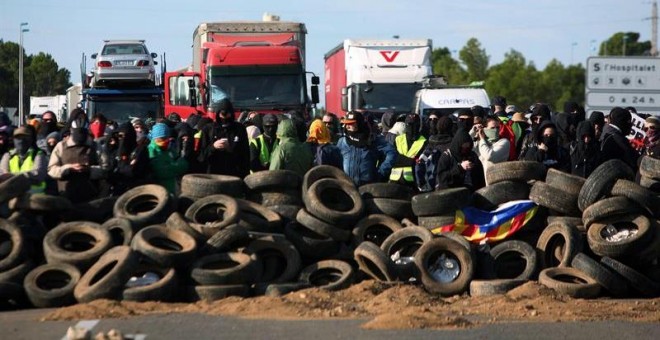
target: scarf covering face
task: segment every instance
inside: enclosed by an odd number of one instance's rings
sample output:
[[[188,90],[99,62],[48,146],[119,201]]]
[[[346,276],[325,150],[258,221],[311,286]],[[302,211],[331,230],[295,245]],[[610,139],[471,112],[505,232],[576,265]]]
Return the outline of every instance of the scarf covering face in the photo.
[[[660,140],[660,134],[657,133],[657,126],[656,129],[649,129],[646,131],[646,135],[644,139],[644,144],[647,149],[650,148],[655,147],[653,146],[657,145]]]
[[[330,131],[322,121],[318,119],[313,121],[310,127],[307,142],[315,142],[319,144],[327,144],[331,142],[331,135]]]

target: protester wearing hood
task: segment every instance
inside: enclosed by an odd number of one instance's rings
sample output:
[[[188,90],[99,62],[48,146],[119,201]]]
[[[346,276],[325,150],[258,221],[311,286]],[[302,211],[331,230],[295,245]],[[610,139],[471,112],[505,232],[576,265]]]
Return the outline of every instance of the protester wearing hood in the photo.
[[[250,151],[249,144],[245,127],[234,120],[234,113],[235,111],[231,102],[225,98],[214,104],[211,111],[215,113],[215,122],[204,127],[200,141],[200,151],[198,160],[206,164],[208,173],[234,176],[243,178],[249,174],[250,164]]]
[[[279,123],[276,134],[279,141],[278,145],[273,149],[269,167],[270,170],[288,170],[293,171],[303,177],[308,170],[312,167],[313,161],[313,156],[309,146],[299,140],[299,134],[294,119],[286,119]]]
[[[610,123],[604,129],[602,135],[601,149],[603,162],[613,159],[620,159],[636,171],[637,167],[637,159],[639,154],[630,144],[626,136],[630,133],[632,126],[632,118],[630,112],[620,107],[615,107],[610,112]]]
[[[500,136],[500,122],[498,117],[489,117],[487,119],[485,127],[479,127],[477,131],[478,132],[479,140],[477,144],[476,152],[483,167],[485,177],[487,169],[494,164],[508,161],[511,146],[509,140]]]
[[[21,174],[30,179],[31,185],[30,193],[44,193],[46,187],[47,161],[45,153],[37,147],[35,141],[36,133],[34,127],[26,125],[13,130],[14,148],[8,152],[4,154],[0,160],[0,174],[11,174],[16,175]]]
[[[147,127],[147,126],[143,120],[139,118],[134,118],[131,122],[133,126],[136,133],[136,140],[138,144],[142,144],[147,145],[149,144],[148,135],[149,131]]]
[[[331,142],[332,138],[331,133],[327,126],[320,119],[316,119],[311,123],[309,130],[308,137],[306,142],[310,148],[311,152],[314,157],[313,166],[320,165],[330,165],[342,169],[343,161],[341,153],[338,147]]]
[[[427,192],[435,190],[437,175],[437,167],[438,161],[444,151],[448,149],[452,141],[453,121],[447,114],[437,119],[434,125],[437,133],[430,136],[422,153],[419,157],[419,160],[415,166],[415,177],[417,188],[420,192]]]
[[[498,95],[498,96],[493,97],[492,101],[491,102],[493,115],[497,116],[502,122],[507,123],[509,119],[509,116],[506,111],[507,103],[506,98]]]
[[[573,101],[568,101],[564,103],[564,112],[570,115],[575,125],[576,125],[585,120],[586,115],[583,107],[580,106],[577,102]]]
[[[434,135],[438,134],[437,124],[440,117],[437,113],[430,113],[423,125],[423,129],[422,134],[429,138]]]
[[[643,129],[646,134],[644,138],[644,146],[642,150],[641,149],[641,154],[658,159],[660,159],[660,118],[654,116],[650,116],[646,118]]]
[[[427,139],[421,133],[421,120],[418,114],[408,114],[405,119],[406,129],[404,134],[397,136],[395,140],[395,146],[399,155],[392,170],[389,178],[390,182],[396,182],[402,184],[411,186],[416,183],[413,167],[416,164],[426,145]]]
[[[147,149],[149,158],[149,169],[155,183],[160,185],[167,189],[170,194],[177,194],[176,185],[176,180],[185,173],[188,167],[187,161],[182,157],[177,158],[169,149],[169,145],[171,137],[171,133],[169,127],[164,123],[158,123],[153,126],[151,133],[151,141]]]
[[[595,130],[592,123],[589,121],[584,121],[578,124],[576,135],[577,135],[576,140],[571,146],[570,152],[571,156],[571,174],[587,178],[601,162],[600,160],[599,143],[595,135]]]
[[[57,118],[55,114],[51,111],[47,111],[42,114],[41,123],[40,127],[37,133],[37,146],[43,150],[46,150],[46,137],[50,134],[54,132],[58,132],[59,130],[57,124]]]
[[[601,136],[602,136],[602,132],[605,125],[605,118],[603,112],[599,111],[593,111],[590,116],[588,120],[590,122],[591,122],[594,128],[595,132],[595,137],[598,142],[602,141]]]
[[[487,115],[487,110],[483,107],[479,105],[475,105],[470,108],[470,112],[471,111],[473,116],[476,117],[485,118]]]
[[[176,149],[172,151],[174,151],[176,157],[181,157],[186,159],[189,163],[192,159],[196,158],[194,151],[194,137],[195,131],[189,125],[184,122],[180,122],[175,125],[173,134],[176,142]]]
[[[463,108],[457,110],[455,114],[457,118],[457,122],[455,127],[456,131],[462,129],[470,134],[473,139],[477,137],[476,132],[474,128],[474,115],[470,109]]]
[[[149,157],[147,146],[138,144],[136,140],[136,134],[132,124],[129,121],[120,125],[117,130],[113,135],[116,139],[116,147],[110,154],[112,162],[108,176],[109,189],[111,196],[118,196],[130,189],[140,185],[147,184],[150,172]]]
[[[464,129],[458,129],[452,140],[450,147],[442,153],[438,162],[437,169],[437,173],[436,190],[451,188],[465,187],[472,191],[477,190],[485,186],[485,181],[483,167],[478,157],[473,151],[474,143],[472,138]]]
[[[576,125],[574,121],[575,117],[571,114],[567,113],[557,113],[554,118],[555,126],[556,124],[559,139],[559,143],[564,149],[569,149],[571,144],[576,138]]]
[[[258,171],[267,170],[269,169],[271,160],[271,155],[273,151],[279,143],[277,136],[278,126],[278,118],[273,114],[266,114],[262,120],[263,132],[259,137],[249,140],[250,148],[250,170],[254,172]]]
[[[57,181],[58,190],[61,195],[70,199],[73,203],[77,203],[89,201],[97,197],[99,190],[97,181],[105,177],[105,166],[101,166],[96,150],[96,146],[89,133],[89,123],[85,113],[81,108],[72,110],[68,124],[70,136],[56,145],[48,163],[48,174]]]
[[[526,157],[528,151],[532,148],[537,146],[537,136],[539,127],[542,122],[549,121],[551,120],[551,111],[549,106],[541,103],[537,103],[532,106],[532,110],[530,118],[531,125],[530,127],[530,131],[523,140],[521,148],[519,151],[517,149],[518,159],[523,161]]]
[[[536,145],[529,149],[525,156],[525,160],[532,161],[536,161],[542,163],[547,169],[551,168],[565,172],[570,173],[571,167],[571,162],[569,152],[568,150],[563,148],[559,143],[556,125],[550,121],[545,121],[540,124],[536,136]]]
[[[344,118],[344,136],[339,139],[337,145],[342,154],[344,171],[353,181],[358,186],[369,183],[385,181],[389,176],[393,165],[397,157],[397,150],[379,134],[372,134],[361,113],[357,112],[351,112]]]

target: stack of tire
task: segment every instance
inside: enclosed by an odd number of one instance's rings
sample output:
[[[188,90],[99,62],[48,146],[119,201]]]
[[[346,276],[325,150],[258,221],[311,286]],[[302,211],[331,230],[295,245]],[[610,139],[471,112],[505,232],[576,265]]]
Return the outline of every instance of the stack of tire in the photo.
[[[365,209],[368,214],[380,214],[389,216],[398,220],[406,218],[413,218],[413,214],[411,204],[411,198],[413,193],[410,187],[394,183],[372,183],[363,185],[359,187],[359,192],[364,201]]]
[[[247,196],[248,200],[261,205],[279,214],[285,223],[295,219],[296,215],[303,205],[301,192],[302,178],[296,173],[289,170],[273,170],[256,172],[245,177],[244,182],[248,189]]]
[[[639,171],[640,175],[639,184],[644,187],[656,193],[660,193],[660,160],[649,156],[643,156],[641,160],[640,165]]]
[[[185,174],[181,180],[181,193],[178,198],[178,211],[184,213],[192,203],[200,199],[208,196],[221,194],[237,198],[245,198],[245,186],[241,178],[232,176],[209,174]]]
[[[420,226],[431,229],[454,223],[455,219],[455,211],[469,205],[471,200],[471,192],[466,188],[453,188],[415,195],[411,201],[412,210],[417,219]]]

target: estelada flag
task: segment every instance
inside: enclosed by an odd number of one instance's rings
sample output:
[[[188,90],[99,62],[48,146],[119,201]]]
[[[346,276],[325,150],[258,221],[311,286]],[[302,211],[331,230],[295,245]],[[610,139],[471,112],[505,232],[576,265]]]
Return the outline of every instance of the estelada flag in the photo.
[[[519,200],[509,202],[501,205],[495,210],[490,212],[481,210],[473,207],[466,207],[455,212],[455,223],[437,227],[431,230],[433,234],[439,234],[453,231],[464,236],[469,241],[475,243],[490,242],[499,241],[508,237],[526,225],[533,217],[537,211],[538,207],[532,200]]]

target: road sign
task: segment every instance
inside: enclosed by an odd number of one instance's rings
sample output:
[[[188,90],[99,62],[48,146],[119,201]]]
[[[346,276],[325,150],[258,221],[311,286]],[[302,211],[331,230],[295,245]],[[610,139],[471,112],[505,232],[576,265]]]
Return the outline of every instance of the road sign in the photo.
[[[652,57],[591,57],[587,59],[587,81],[586,85],[587,89],[600,90],[629,90],[633,91],[648,90],[660,90],[660,58]]]
[[[625,107],[631,106],[636,108],[641,113],[645,108],[654,111],[660,111],[660,91],[646,92],[631,92],[633,93],[612,91],[602,92],[600,91],[596,92],[588,91],[586,95],[586,103],[588,107],[609,107],[611,108],[616,106]]]

